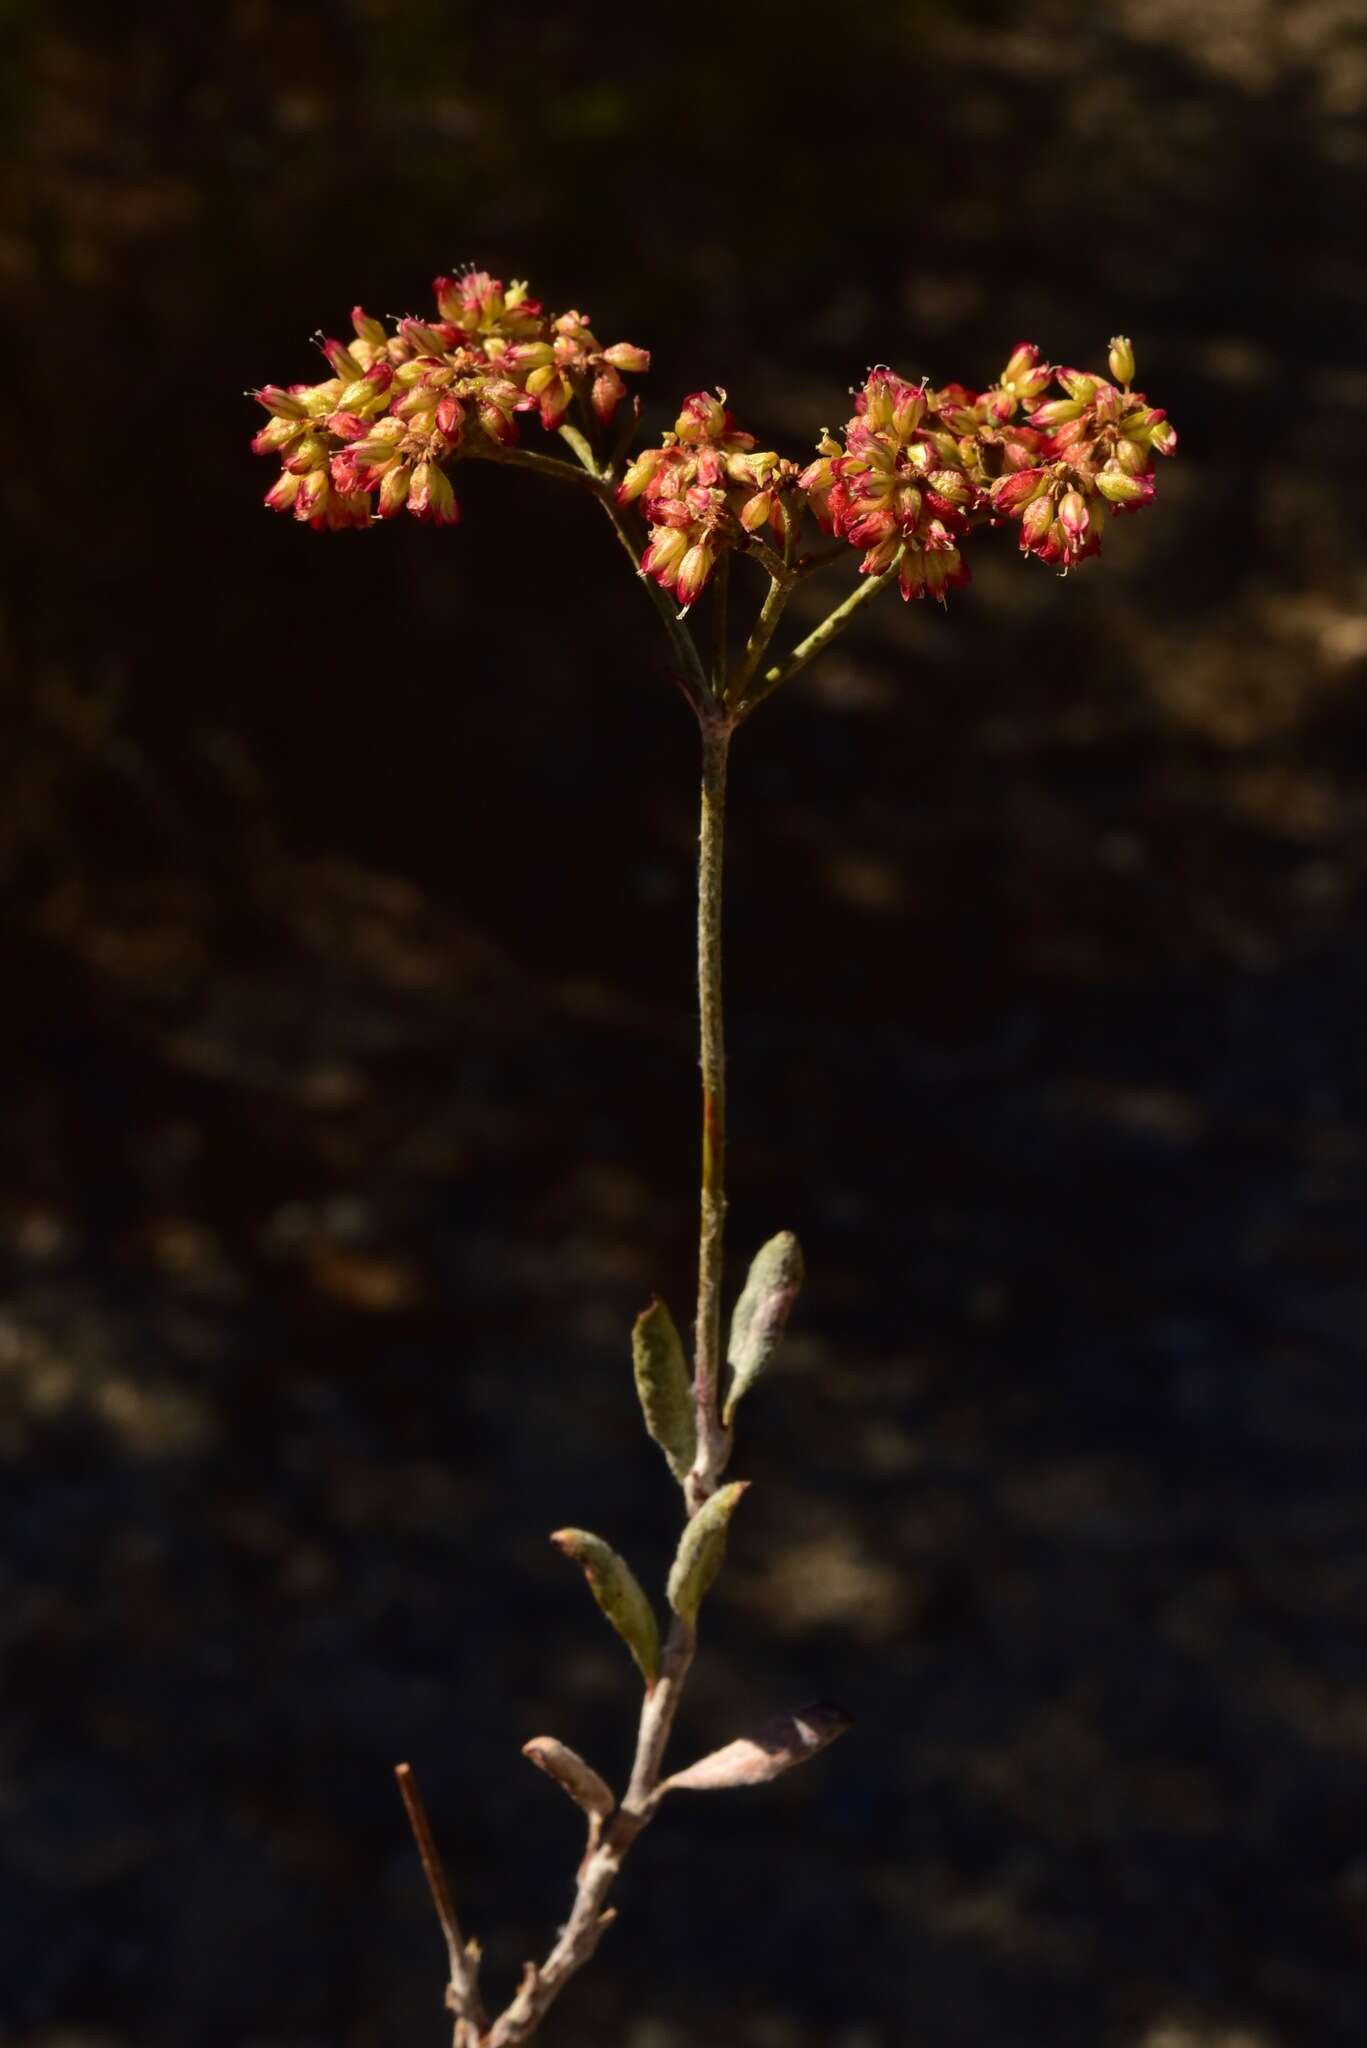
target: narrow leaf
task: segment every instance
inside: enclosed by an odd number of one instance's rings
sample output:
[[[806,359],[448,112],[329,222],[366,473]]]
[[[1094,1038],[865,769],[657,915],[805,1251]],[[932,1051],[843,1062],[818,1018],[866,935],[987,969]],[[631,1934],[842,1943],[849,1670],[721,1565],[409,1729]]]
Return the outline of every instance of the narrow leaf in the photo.
[[[664,1781],[660,1791],[684,1789],[699,1790],[728,1789],[767,1782],[815,1756],[850,1727],[850,1718],[841,1708],[815,1703],[793,1714],[773,1717],[751,1736],[740,1738]]]
[[[613,1812],[616,1803],[613,1793],[596,1771],[574,1751],[557,1739],[549,1736],[538,1736],[523,1745],[522,1754],[561,1786],[587,1814],[604,1820]]]
[[[702,1600],[718,1573],[725,1553],[727,1524],[749,1482],[733,1482],[714,1493],[688,1522],[682,1534],[668,1582],[668,1599],[675,1612],[693,1626]]]
[[[780,1344],[791,1308],[805,1275],[802,1254],[796,1236],[785,1230],[768,1241],[755,1256],[733,1314],[728,1340],[728,1359],[732,1375],[723,1413],[723,1424],[729,1428],[735,1408],[744,1394],[769,1364]]]
[[[636,1318],[632,1334],[634,1376],[648,1433],[661,1448],[676,1479],[682,1484],[693,1464],[696,1451],[696,1420],[689,1374],[680,1337],[668,1307],[657,1298]]]
[[[606,1542],[591,1533],[574,1529],[563,1529],[552,1534],[551,1541],[582,1568],[595,1599],[628,1648],[649,1687],[653,1687],[659,1673],[659,1630],[652,1607],[630,1567]]]

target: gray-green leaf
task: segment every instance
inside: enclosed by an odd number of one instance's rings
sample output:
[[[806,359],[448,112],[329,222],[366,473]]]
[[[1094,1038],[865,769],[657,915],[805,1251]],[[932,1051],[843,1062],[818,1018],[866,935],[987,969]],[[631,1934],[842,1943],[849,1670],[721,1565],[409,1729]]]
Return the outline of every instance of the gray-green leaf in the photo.
[[[723,1413],[723,1424],[729,1428],[736,1407],[743,1395],[770,1363],[782,1339],[788,1316],[804,1277],[802,1252],[794,1234],[786,1231],[773,1236],[756,1254],[732,1317],[728,1346],[728,1360],[732,1374]]]
[[[659,1791],[730,1789],[769,1781],[808,1760],[850,1728],[850,1717],[840,1708],[816,1703],[792,1715],[776,1715],[751,1735],[735,1741],[665,1780]]]
[[[634,1322],[632,1337],[634,1374],[647,1431],[663,1451],[674,1477],[682,1484],[693,1464],[696,1452],[696,1420],[690,1378],[680,1337],[667,1306],[656,1297]]]
[[[598,1773],[578,1754],[553,1736],[538,1736],[523,1745],[521,1753],[561,1786],[585,1812],[602,1820],[611,1815],[616,1803],[613,1793]]]
[[[725,1552],[727,1524],[749,1482],[734,1482],[719,1489],[699,1509],[685,1527],[669,1577],[668,1596],[671,1607],[691,1626],[695,1624],[701,1601],[718,1574]]]
[[[550,1541],[580,1566],[598,1604],[628,1648],[649,1688],[658,1678],[660,1649],[658,1624],[650,1603],[629,1565],[602,1539],[583,1530],[563,1529],[553,1533]]]

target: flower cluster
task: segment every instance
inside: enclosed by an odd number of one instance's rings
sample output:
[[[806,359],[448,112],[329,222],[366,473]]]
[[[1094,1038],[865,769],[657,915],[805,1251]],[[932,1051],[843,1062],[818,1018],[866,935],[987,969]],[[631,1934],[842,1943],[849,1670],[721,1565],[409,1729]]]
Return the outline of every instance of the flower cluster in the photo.
[[[640,569],[688,610],[727,551],[745,549],[791,568],[807,508],[821,528],[861,550],[861,572],[880,576],[894,568],[903,599],[935,597],[970,580],[963,542],[976,526],[1017,523],[1021,550],[1065,570],[1099,552],[1105,516],[1139,509],[1153,498],[1155,456],[1173,454],[1178,438],[1166,415],[1133,386],[1136,360],[1128,338],[1111,341],[1107,376],[1043,363],[1035,344],[1020,343],[988,390],[908,381],[883,365],[869,371],[841,435],[822,435],[815,460],[801,469],[737,428],[724,393],[693,392],[659,445],[636,454],[615,492],[619,505],[636,504],[649,530]],[[510,286],[474,269],[435,281],[436,316],[385,325],[356,307],[353,339],[321,341],[331,376],[315,384],[264,387],[253,394],[272,416],[252,443],[257,452],[278,454],[283,468],[265,503],[319,529],[364,526],[402,511],[444,525],[460,516],[448,469],[460,451],[491,454],[516,442],[518,414],[534,412],[547,432],[566,427],[575,404],[590,435],[610,422],[626,394],[624,375],[649,369],[649,353],[627,342],[603,347],[580,311],[550,315],[521,282]],[[608,480],[583,453],[595,485]]]
[[[264,387],[253,394],[272,417],[253,441],[255,452],[279,454],[283,470],[265,503],[321,530],[366,525],[404,510],[438,524],[454,523],[459,515],[447,468],[469,431],[503,446],[516,440],[516,414],[535,410],[544,429],[558,428],[577,396],[598,422],[609,422],[626,391],[621,374],[648,370],[649,353],[625,342],[604,348],[578,311],[550,317],[520,282],[507,287],[482,271],[435,280],[436,319],[401,319],[392,333],[358,306],[353,312],[354,340],[321,343],[332,375],[318,384]]]
[[[720,555],[768,527],[782,544],[794,530],[798,513],[792,502],[798,466],[770,451],[756,451],[754,435],[738,430],[721,393],[696,392],[686,398],[673,430],[665,434],[660,445],[643,450],[630,465],[616,493],[620,505],[637,502],[652,533],[641,562],[642,572],[673,593],[686,610],[704,589]]]
[[[938,389],[907,382],[882,366],[869,373],[841,440],[827,433],[799,480],[820,525],[864,550],[861,571],[880,575],[896,562],[903,599],[930,595],[943,602],[947,589],[970,580],[961,545],[972,526],[1019,518],[1022,549],[1066,568],[1099,550],[1103,512],[1136,509],[1153,497],[1152,456],[1174,452],[1177,436],[1163,413],[1130,388],[1135,363],[1128,340],[1111,343],[1112,384],[1094,375],[1043,364],[1035,344],[1019,344],[994,385],[980,394],[954,383]],[[1065,396],[1041,403],[1055,378]]]
[[[1163,409],[1150,407],[1143,393],[1131,388],[1136,366],[1129,339],[1118,336],[1111,341],[1108,364],[1112,380],[1064,367],[1054,373],[1064,397],[1041,404],[1030,415],[1031,427],[1043,436],[1037,460],[997,479],[990,491],[993,514],[1020,521],[1022,550],[1066,568],[1101,550],[1100,528],[1107,508],[1114,514],[1138,510],[1154,498],[1153,456],[1174,454],[1178,438]]]
[[[980,496],[966,464],[961,442],[938,407],[942,398],[951,408],[959,401],[960,387],[933,394],[880,366],[871,372],[856,399],[856,414],[846,427],[844,448],[829,434],[819,444],[818,459],[803,471],[800,481],[809,494],[818,523],[865,551],[861,571],[881,575],[901,553],[898,580],[904,600],[929,593],[942,601],[947,589],[970,579],[958,545]]]

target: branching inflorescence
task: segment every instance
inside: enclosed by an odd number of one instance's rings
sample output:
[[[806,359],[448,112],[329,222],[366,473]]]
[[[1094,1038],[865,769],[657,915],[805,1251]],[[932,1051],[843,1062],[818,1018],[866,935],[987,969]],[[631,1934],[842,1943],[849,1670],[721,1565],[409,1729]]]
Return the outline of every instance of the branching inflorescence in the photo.
[[[459,460],[498,461],[579,486],[598,500],[655,604],[703,738],[696,934],[703,1106],[698,1287],[692,1362],[667,1307],[656,1300],[636,1320],[631,1349],[643,1417],[683,1495],[684,1524],[667,1585],[668,1629],[626,1561],[599,1535],[563,1528],[551,1540],[581,1568],[598,1603],[630,1652],[644,1687],[633,1767],[620,1799],[590,1765],[552,1736],[535,1737],[523,1749],[583,1810],[588,1835],[570,1914],[542,1964],[528,1964],[513,2000],[491,2021],[480,1996],[478,1947],[464,1941],[410,1767],[399,1766],[400,1784],[447,1943],[454,2048],[508,2048],[532,2036],[561,1988],[589,1958],[614,1915],[607,1902],[623,1859],[668,1792],[759,1784],[808,1759],[848,1726],[840,1710],[821,1705],[778,1717],[669,1777],[663,1759],[695,1650],[700,1604],[723,1562],[729,1524],[746,1484],[727,1480],[737,1404],[774,1357],[803,1275],[793,1235],[782,1231],[756,1254],[721,1348],[726,1121],[720,954],[723,820],[730,740],[755,707],[831,642],[869,599],[895,579],[903,599],[936,598],[970,580],[964,546],[978,527],[1016,525],[1021,550],[1065,571],[1100,551],[1106,517],[1140,509],[1154,497],[1154,457],[1175,452],[1176,431],[1135,387],[1131,342],[1111,340],[1107,376],[1046,364],[1033,344],[1020,344],[987,390],[909,380],[881,365],[869,371],[840,434],[824,433],[806,467],[758,444],[733,418],[724,391],[692,393],[659,443],[631,452],[640,411],[623,378],[649,369],[648,352],[628,342],[603,347],[580,312],[551,315],[526,290],[473,270],[435,280],[436,317],[385,324],[356,308],[353,340],[321,342],[331,375],[316,384],[268,385],[253,393],[271,416],[252,446],[282,459],[265,503],[320,531],[367,526],[403,512],[442,526],[460,517],[450,472]],[[768,652],[793,590],[842,559],[855,547],[864,580],[777,661]],[[769,579],[743,637],[729,591],[732,556],[749,556]],[[687,614],[710,584],[713,632],[704,655]],[[528,414],[572,459],[521,443],[518,420]],[[808,546],[807,519],[834,544]]]

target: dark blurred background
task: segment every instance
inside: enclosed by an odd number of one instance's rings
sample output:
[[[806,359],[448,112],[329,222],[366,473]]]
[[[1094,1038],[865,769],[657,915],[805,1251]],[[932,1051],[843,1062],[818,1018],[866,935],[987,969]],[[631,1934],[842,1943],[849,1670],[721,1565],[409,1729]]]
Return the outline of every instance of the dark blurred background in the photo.
[[[869,362],[986,383],[1019,337],[1098,368],[1117,329],[1184,436],[1155,506],[1064,583],[985,535],[949,615],[888,600],[746,731],[735,756],[728,921],[735,1263],[780,1225],[804,1238],[811,1276],[786,1361],[746,1412],[747,1502],[678,1739],[681,1758],[814,1693],[843,1699],[858,1728],[828,1759],[761,1793],[679,1802],[634,1858],[608,1942],[544,2034],[565,2048],[1358,2048],[1367,2035],[1367,1516],[1364,1505],[1367,584],[1354,531],[1363,459],[1367,26],[1358,0],[607,9],[450,4],[100,8],[5,0],[0,238],[11,368],[3,659],[0,1456],[3,1460],[0,2034],[6,2048],[403,2048],[445,2040],[440,1949],[389,1771],[415,1763],[497,1991],[563,1915],[578,1840],[573,1812],[516,1752],[550,1730],[618,1772],[630,1741],[631,1672],[544,1532],[587,1523],[662,1570],[674,1500],[636,1419],[625,1334],[654,1287],[685,1311],[692,1275],[696,1083],[690,945],[695,740],[645,604],[591,507],[502,471],[462,472],[463,526],[318,537],[265,513],[246,385],[322,374],[309,334],[344,331],[348,307],[423,312],[432,274],[472,258],[654,351],[647,425],[715,382],[766,440],[801,456]]]

